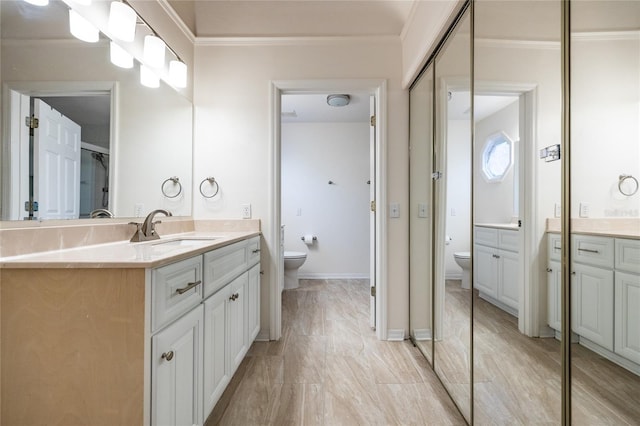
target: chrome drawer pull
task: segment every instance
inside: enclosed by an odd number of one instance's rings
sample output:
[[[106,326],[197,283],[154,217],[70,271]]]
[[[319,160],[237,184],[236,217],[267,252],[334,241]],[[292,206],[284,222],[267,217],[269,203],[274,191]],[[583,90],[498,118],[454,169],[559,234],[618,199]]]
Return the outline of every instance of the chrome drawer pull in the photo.
[[[255,249],[251,252],[254,254],[255,254],[261,251],[260,249]]]
[[[171,361],[172,360],[174,356],[174,352],[172,351],[168,351],[170,352],[163,353],[161,357],[167,361]]]
[[[561,250],[561,246],[554,245],[553,249],[556,250]]]
[[[598,254],[599,252],[598,250],[588,249],[578,248],[578,251],[582,251],[592,253]]]
[[[185,287],[183,288],[176,289],[176,291],[178,294],[182,294],[186,292],[200,284],[201,284],[201,280],[198,280],[198,281],[190,283]]]
[[[550,268],[547,268],[546,271],[550,273],[551,272],[552,272],[554,271]]]

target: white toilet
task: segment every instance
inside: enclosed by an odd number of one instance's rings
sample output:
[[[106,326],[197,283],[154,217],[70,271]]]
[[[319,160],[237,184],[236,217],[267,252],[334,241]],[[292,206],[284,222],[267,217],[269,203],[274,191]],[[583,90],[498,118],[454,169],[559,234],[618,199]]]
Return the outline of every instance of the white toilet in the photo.
[[[302,252],[284,251],[284,289],[293,289],[298,288],[299,284],[298,277],[298,269],[305,263],[307,255],[306,253]]]
[[[471,289],[470,276],[470,268],[471,264],[470,257],[470,252],[455,252],[454,255],[455,262],[463,269],[461,287],[464,289]]]

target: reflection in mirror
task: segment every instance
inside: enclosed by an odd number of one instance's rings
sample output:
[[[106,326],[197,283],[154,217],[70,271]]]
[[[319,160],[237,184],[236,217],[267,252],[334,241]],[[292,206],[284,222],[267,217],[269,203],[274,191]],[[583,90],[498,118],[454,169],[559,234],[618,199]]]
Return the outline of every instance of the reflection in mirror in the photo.
[[[620,175],[640,177],[640,31],[640,1],[572,1],[571,6],[571,226],[571,319],[572,323],[571,370],[572,419],[575,424],[637,424],[640,417],[640,238],[640,194],[620,190]]]
[[[433,66],[429,66],[410,90],[410,231],[410,327],[412,340],[430,363],[433,359],[432,332],[432,305],[433,295],[431,262],[432,230],[433,223],[429,208],[432,204],[432,174],[433,116]]]
[[[435,184],[434,218],[436,231],[433,239],[435,351],[433,364],[436,372],[466,420],[471,422],[471,292],[467,281],[463,284],[458,264],[468,265],[470,248],[468,244],[470,231],[471,169],[470,153],[471,137],[470,23],[468,10],[435,60],[436,102],[436,131],[434,171],[443,173]]]
[[[192,106],[190,101],[163,82],[158,90],[141,87],[137,69],[122,69],[110,64],[108,39],[102,39],[96,43],[84,43],[73,38],[68,32],[68,7],[58,0],[51,0],[46,7],[35,6],[23,1],[3,0],[0,5],[2,39],[1,66],[3,123],[2,128],[2,185],[0,189],[3,220],[21,220],[26,217],[40,219],[89,217],[92,210],[107,209],[118,217],[144,216],[153,209],[164,208],[179,216],[191,215],[192,147]],[[29,143],[33,144],[27,132],[26,141],[20,141],[19,132],[26,116],[31,115],[31,100],[26,99],[22,108],[15,107],[12,98],[21,95],[31,98],[47,98],[47,103],[80,125],[81,142],[92,152],[79,150],[77,156],[76,185],[64,199],[74,199],[70,213],[55,213],[54,202],[58,198],[42,184],[38,184],[38,176],[44,176],[44,170],[37,158],[32,169],[33,182],[29,183]],[[97,95],[110,95],[110,101],[106,101],[108,121],[99,132],[94,126],[97,116],[72,117],[69,107],[53,103],[74,98],[81,100],[81,109],[85,114],[93,110],[88,100]],[[176,175],[184,189],[178,198],[170,198],[162,195],[161,186],[164,180]],[[30,201],[39,202],[38,212],[25,211],[25,204]],[[31,200],[29,188],[37,192]]]
[[[548,297],[556,301],[552,283],[547,287],[545,230],[546,218],[553,218],[561,197],[560,161],[549,162],[539,159],[538,150],[560,142],[561,91],[560,1],[528,1],[512,2],[480,0],[475,3],[474,124],[474,244],[474,331],[474,419],[477,424],[561,424],[561,364],[560,345],[547,314]],[[512,147],[501,153],[490,150],[498,145],[507,148],[510,143]]]

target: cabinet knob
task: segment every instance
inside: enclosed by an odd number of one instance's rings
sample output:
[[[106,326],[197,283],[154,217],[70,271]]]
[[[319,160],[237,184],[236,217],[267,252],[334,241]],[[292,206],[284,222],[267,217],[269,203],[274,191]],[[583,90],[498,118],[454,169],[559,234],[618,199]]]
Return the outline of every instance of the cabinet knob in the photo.
[[[547,268],[546,271],[548,272],[552,272],[554,271],[550,268]]]
[[[238,299],[239,298],[239,294],[237,293],[235,293],[230,296],[229,300],[234,301]]]
[[[167,352],[163,353],[161,357],[167,361],[171,361],[172,360],[174,356],[174,352],[172,351]]]

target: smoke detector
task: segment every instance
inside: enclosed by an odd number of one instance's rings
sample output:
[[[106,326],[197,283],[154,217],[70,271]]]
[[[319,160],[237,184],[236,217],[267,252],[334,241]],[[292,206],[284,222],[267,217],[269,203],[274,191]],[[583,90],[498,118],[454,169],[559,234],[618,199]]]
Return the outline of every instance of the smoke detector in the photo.
[[[350,101],[350,96],[346,94],[334,94],[332,95],[328,95],[327,98],[327,104],[330,106],[336,107],[340,107],[348,105]]]

